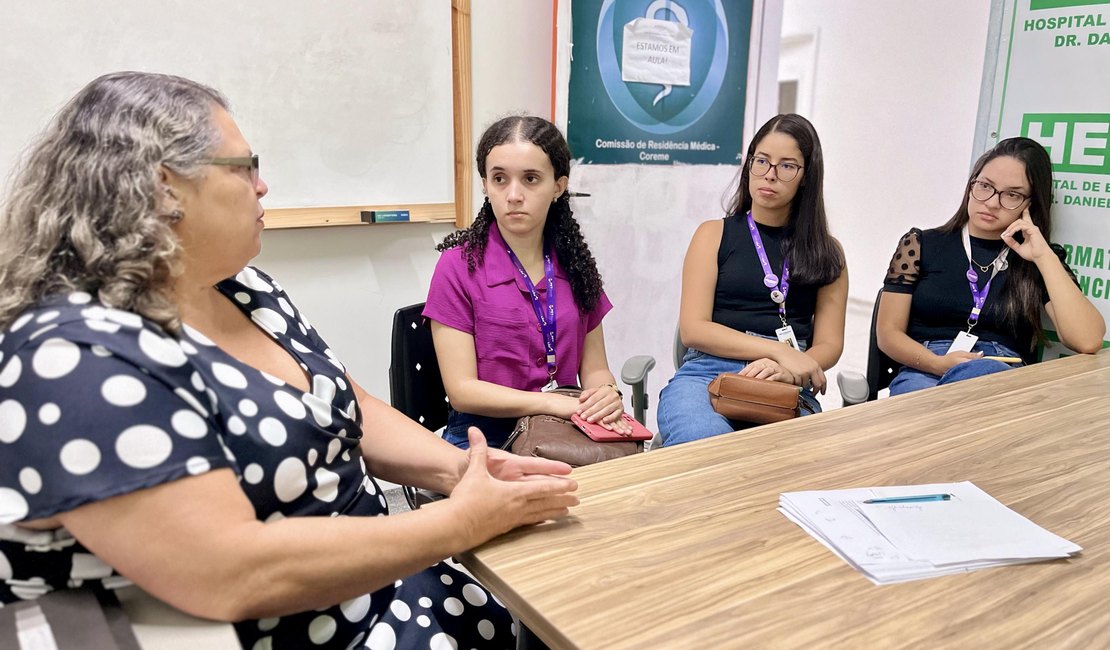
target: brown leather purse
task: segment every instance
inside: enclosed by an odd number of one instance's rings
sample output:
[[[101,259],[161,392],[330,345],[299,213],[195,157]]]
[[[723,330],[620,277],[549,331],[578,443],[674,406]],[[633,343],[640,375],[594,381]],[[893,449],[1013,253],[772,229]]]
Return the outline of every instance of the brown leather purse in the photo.
[[[519,419],[503,448],[519,455],[540,457],[564,462],[574,467],[578,467],[638,453],[643,450],[643,443],[630,441],[610,442],[593,441],[569,420],[549,415],[529,415]],[[554,392],[577,397],[582,391],[577,388],[557,388]]]
[[[728,419],[759,424],[765,424],[795,418],[798,414],[798,404],[801,388],[797,386],[776,381],[752,378],[733,373],[722,373],[711,382],[708,387],[709,398],[714,411]]]

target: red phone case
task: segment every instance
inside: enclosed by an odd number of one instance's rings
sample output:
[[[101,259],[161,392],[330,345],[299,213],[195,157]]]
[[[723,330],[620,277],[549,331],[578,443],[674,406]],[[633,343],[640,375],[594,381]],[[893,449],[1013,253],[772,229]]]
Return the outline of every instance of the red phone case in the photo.
[[[621,418],[633,428],[629,434],[622,434],[616,431],[607,429],[599,423],[589,423],[576,413],[571,415],[571,422],[594,441],[605,442],[645,441],[653,438],[653,433],[625,412]]]

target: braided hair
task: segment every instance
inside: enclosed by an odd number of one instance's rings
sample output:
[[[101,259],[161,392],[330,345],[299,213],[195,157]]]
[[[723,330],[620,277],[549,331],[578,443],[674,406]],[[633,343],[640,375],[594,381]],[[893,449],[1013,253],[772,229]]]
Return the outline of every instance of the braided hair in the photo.
[[[560,264],[567,273],[576,305],[583,312],[592,311],[597,305],[603,289],[603,283],[596,263],[570,207],[568,192],[564,191],[550,206],[544,226],[544,240],[551,243]],[[512,116],[498,120],[485,131],[478,144],[476,160],[480,177],[486,179],[486,159],[493,147],[512,142],[527,142],[536,145],[549,157],[556,179],[569,176],[571,154],[567,142],[557,127],[545,119],[533,116]],[[488,196],[470,227],[450,234],[436,248],[440,252],[460,246],[466,258],[469,271],[473,272],[483,260],[490,226],[497,220]]]

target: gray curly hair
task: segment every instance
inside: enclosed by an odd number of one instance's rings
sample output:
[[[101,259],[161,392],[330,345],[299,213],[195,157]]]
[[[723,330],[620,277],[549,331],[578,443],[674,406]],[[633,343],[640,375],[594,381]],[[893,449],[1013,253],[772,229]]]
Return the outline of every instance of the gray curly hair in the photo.
[[[160,180],[162,166],[190,179],[201,175],[201,161],[219,145],[220,136],[213,119],[213,107],[228,108],[227,100],[214,89],[178,76],[140,72],[118,72],[96,78],[67,103],[25,154],[14,176],[0,219],[0,330],[10,324],[21,312],[51,294],[81,289],[97,297],[103,304],[136,313],[175,333],[180,328],[180,316],[171,295],[174,278],[180,273],[180,243],[171,226],[183,216],[177,200]]]

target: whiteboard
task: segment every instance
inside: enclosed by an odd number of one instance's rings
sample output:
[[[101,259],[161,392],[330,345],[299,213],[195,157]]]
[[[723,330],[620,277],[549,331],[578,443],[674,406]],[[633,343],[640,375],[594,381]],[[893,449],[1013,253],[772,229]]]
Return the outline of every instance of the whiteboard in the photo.
[[[62,105],[93,77],[120,69],[175,73],[210,85],[227,95],[239,126],[261,160],[262,175],[271,188],[265,204],[268,208],[405,203],[450,203],[454,201],[451,0],[333,0],[323,3],[301,0],[105,0],[0,0],[0,172],[6,179],[22,151]]]

